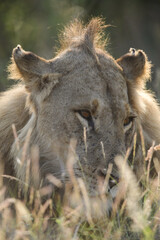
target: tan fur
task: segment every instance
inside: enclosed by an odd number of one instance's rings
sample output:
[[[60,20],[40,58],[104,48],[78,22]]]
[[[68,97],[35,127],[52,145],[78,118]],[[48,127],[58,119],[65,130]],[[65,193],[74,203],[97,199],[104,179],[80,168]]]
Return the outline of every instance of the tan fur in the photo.
[[[103,29],[107,27],[107,25],[105,25],[103,20],[100,18],[93,18],[90,22],[87,27],[84,27],[82,23],[80,21],[76,20],[68,26],[66,26],[64,30],[60,35],[59,37],[60,41],[60,48],[58,52],[61,52],[69,47],[73,46],[77,46],[84,45],[88,47],[86,48],[92,48],[93,50],[93,44],[94,46],[94,47],[103,49],[106,47],[107,39],[104,39],[104,34]]]
[[[10,159],[10,153],[11,145],[12,145],[14,141],[14,137],[12,129],[12,124],[15,124],[15,126],[18,132],[25,124],[26,124],[29,118],[28,108],[27,110],[25,107],[27,94],[23,85],[18,85],[12,89],[0,95],[0,120],[1,118],[0,125],[0,138],[1,154],[2,160],[6,162],[5,169],[5,173],[8,174],[14,174],[13,161],[13,159]]]
[[[148,61],[146,54],[141,50],[132,50],[128,53],[116,61],[104,50],[105,41],[102,40],[104,24],[102,19],[92,19],[88,26],[84,26],[79,22],[75,22],[65,29],[61,43],[62,47],[59,53],[54,59],[46,60],[30,52],[26,52],[19,45],[13,50],[12,63],[9,68],[11,78],[23,80],[24,85],[17,85],[12,89],[3,94],[0,99],[0,149],[6,172],[9,172],[24,181],[27,165],[27,161],[32,158],[31,154],[33,146],[38,146],[39,151],[40,179],[44,180],[48,174],[52,174],[58,178],[68,182],[67,161],[68,151],[71,139],[76,139],[77,143],[76,150],[77,158],[73,166],[76,177],[82,177],[86,175],[87,181],[86,185],[91,195],[97,191],[96,183],[98,177],[105,177],[105,171],[108,167],[109,163],[113,163],[113,176],[118,177],[117,169],[114,163],[114,158],[119,154],[124,156],[128,148],[133,146],[133,138],[136,131],[138,135],[137,142],[135,171],[137,172],[136,166],[140,169],[143,165],[143,160],[139,130],[139,126],[142,127],[145,139],[146,148],[151,147],[153,139],[158,145],[160,142],[160,112],[159,107],[152,94],[145,90],[145,85],[146,79],[150,78],[150,69],[151,65]],[[29,128],[31,131],[31,135],[24,162],[20,163],[23,156],[23,148]],[[20,145],[20,149],[17,148],[13,135],[11,125],[16,124]],[[90,117],[87,121],[82,115],[82,110],[90,113]],[[30,180],[30,184],[34,184],[34,177],[31,173]],[[84,140],[84,127],[86,132],[87,146]],[[132,153],[130,159],[132,162]]]

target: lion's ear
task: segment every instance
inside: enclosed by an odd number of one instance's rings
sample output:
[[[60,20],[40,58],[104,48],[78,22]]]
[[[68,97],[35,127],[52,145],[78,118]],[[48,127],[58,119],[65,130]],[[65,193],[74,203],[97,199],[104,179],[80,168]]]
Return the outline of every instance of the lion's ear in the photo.
[[[123,73],[124,75],[128,80],[135,81],[136,85],[141,86],[143,87],[147,79],[149,79],[151,74],[151,63],[149,62],[147,57],[145,53],[141,50],[136,50],[132,48],[131,48],[128,53],[117,59],[117,63],[122,67]]]
[[[12,58],[12,62],[8,69],[10,74],[9,77],[13,79],[22,79],[24,82],[27,90],[30,92],[38,94],[47,89],[51,88],[51,84],[53,86],[57,83],[58,79],[57,80],[58,77],[56,73],[52,73],[51,70],[50,62],[42,58],[31,52],[24,51],[20,45],[17,46],[17,47],[13,49]]]

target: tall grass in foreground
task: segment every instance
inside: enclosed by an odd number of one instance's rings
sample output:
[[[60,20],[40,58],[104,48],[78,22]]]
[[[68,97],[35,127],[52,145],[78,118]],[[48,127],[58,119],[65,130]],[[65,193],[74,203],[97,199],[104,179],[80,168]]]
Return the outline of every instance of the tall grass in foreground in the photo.
[[[63,185],[62,182],[51,175],[48,176],[48,182],[57,187],[53,188],[48,185],[37,190],[32,187],[29,188],[29,182],[30,174],[28,169],[30,168],[30,159],[27,159],[28,163],[28,167],[26,171],[26,182],[22,183],[18,179],[7,176],[0,177],[0,240],[48,240],[52,239],[61,240],[82,240],[80,239],[89,240],[95,239],[98,240],[109,239],[118,240],[118,239],[125,240],[125,239],[132,240],[141,239],[145,240],[160,239],[160,165],[157,159],[153,159],[157,173],[157,177],[154,180],[149,178],[150,164],[154,151],[159,151],[160,146],[152,146],[149,150],[145,159],[148,163],[143,180],[138,182],[132,170],[132,166],[127,165],[127,155],[125,159],[119,156],[115,160],[120,173],[121,179],[118,185],[118,191],[114,201],[107,195],[102,192],[97,198],[90,198],[86,188],[85,179],[75,178],[73,168],[75,143],[73,141],[70,149],[68,159],[68,170],[70,177],[70,181],[66,185],[62,202],[61,196],[55,193],[54,189],[61,189]],[[3,178],[8,178],[18,186],[19,197],[23,191],[23,201],[13,197],[6,197],[6,189],[3,183]],[[107,208],[106,203],[112,205],[112,211],[107,213]],[[33,157],[37,159],[37,153],[35,149],[33,151]],[[105,184],[108,184],[109,176],[106,176]],[[33,170],[37,173],[38,166],[36,165]],[[3,167],[0,166],[1,176]]]

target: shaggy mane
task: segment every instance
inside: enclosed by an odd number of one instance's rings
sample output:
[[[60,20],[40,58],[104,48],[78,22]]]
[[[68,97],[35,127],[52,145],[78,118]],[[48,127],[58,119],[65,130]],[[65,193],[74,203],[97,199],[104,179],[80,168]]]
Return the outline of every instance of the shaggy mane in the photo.
[[[96,17],[98,18],[94,18],[86,25],[85,25],[80,21],[76,19],[76,20],[64,28],[64,30],[59,34],[60,49],[57,51],[60,52],[70,47],[73,47],[84,46],[90,49],[97,48],[104,50],[107,44],[107,38],[104,37],[105,34],[104,29],[110,25],[105,25],[104,20],[101,18]]]

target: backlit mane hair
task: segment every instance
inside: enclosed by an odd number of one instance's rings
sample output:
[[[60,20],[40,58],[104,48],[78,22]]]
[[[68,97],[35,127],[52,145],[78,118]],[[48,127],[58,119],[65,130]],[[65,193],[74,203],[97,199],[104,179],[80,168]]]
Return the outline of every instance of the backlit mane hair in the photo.
[[[80,21],[76,19],[76,20],[64,28],[63,32],[61,32],[59,36],[60,48],[58,52],[61,52],[66,49],[70,47],[79,47],[81,46],[86,48],[90,50],[91,51],[95,48],[99,48],[103,50],[104,50],[107,44],[107,37],[106,39],[104,35],[105,35],[104,30],[109,25],[105,25],[104,20],[101,18],[96,17],[98,18],[94,18],[88,23],[90,24],[85,25]]]

